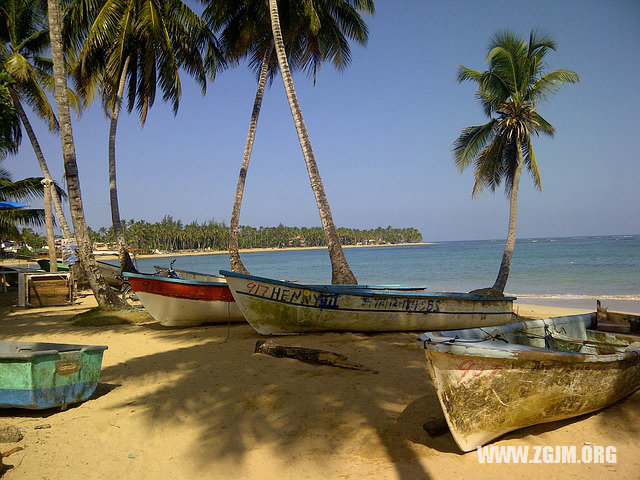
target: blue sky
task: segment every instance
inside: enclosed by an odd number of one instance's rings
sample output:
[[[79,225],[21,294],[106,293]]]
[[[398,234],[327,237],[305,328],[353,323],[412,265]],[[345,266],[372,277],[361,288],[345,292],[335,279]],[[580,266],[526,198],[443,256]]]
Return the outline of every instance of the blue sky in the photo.
[[[352,64],[341,74],[327,64],[319,73],[315,87],[302,72],[293,78],[336,224],[355,228],[415,226],[427,241],[503,238],[507,231],[508,202],[503,192],[486,192],[472,200],[473,171],[460,174],[454,166],[450,147],[462,128],[487,121],[474,97],[474,84],[455,82],[458,65],[484,70],[487,41],[499,29],[509,29],[527,38],[531,29],[544,29],[557,41],[558,49],[548,55],[549,68],[568,68],[580,74],[581,83],[567,86],[538,109],[558,130],[554,139],[540,138],[534,141],[543,184],[542,194],[534,190],[530,175],[523,175],[519,202],[518,237],[640,234],[640,2],[634,1],[509,1],[378,1],[376,16],[367,18],[371,33],[367,47],[352,46]],[[122,218],[157,221],[167,214],[184,221],[229,220],[256,85],[254,74],[243,65],[225,72],[209,85],[205,98],[187,75],[182,76],[184,91],[177,118],[159,98],[142,130],[135,115],[123,114],[119,123],[117,149],[119,193]],[[321,225],[281,80],[278,75],[265,96],[245,192],[241,223],[255,226],[284,224],[303,226]],[[110,225],[107,172],[108,122],[97,102],[73,125],[83,197],[88,224],[95,228]],[[31,114],[32,121],[55,180],[61,181],[63,171],[59,141]],[[41,175],[30,144],[25,136],[20,153],[3,161],[15,178]]]

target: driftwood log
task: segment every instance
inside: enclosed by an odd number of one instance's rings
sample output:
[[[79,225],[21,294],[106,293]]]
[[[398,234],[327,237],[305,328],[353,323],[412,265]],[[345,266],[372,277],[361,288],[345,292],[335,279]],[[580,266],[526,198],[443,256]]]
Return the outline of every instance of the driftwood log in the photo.
[[[329,351],[303,347],[281,345],[272,340],[258,340],[256,343],[255,352],[279,358],[285,357],[295,359],[303,362],[312,364],[330,366],[339,368],[357,370],[378,374],[379,372],[362,365],[351,362],[348,358],[344,355]]]

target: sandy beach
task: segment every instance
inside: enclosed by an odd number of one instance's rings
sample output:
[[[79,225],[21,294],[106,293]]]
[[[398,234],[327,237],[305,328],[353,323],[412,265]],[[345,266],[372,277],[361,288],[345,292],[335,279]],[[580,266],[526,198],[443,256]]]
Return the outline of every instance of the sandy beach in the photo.
[[[75,306],[22,309],[15,306],[15,295],[0,293],[0,321],[3,340],[57,342],[107,345],[100,383],[92,399],[61,411],[3,410],[0,424],[18,426],[25,438],[17,444],[0,444],[0,452],[19,446],[25,448],[3,460],[9,467],[2,480],[76,478],[101,479],[193,478],[248,479],[361,479],[433,479],[458,477],[491,478],[502,476],[525,478],[636,478],[640,469],[638,427],[640,423],[640,391],[599,413],[519,430],[497,440],[494,445],[540,446],[573,445],[614,445],[617,451],[616,464],[571,464],[479,465],[476,451],[461,455],[449,433],[431,438],[422,425],[443,417],[426,369],[422,351],[415,345],[415,333],[364,334],[332,333],[279,338],[281,344],[313,347],[338,352],[381,373],[375,374],[306,364],[290,359],[279,359],[253,353],[258,334],[247,325],[168,329],[154,323],[97,327],[74,327],[67,319],[96,304],[89,294]],[[543,316],[582,312],[586,310],[519,304],[520,314]]]

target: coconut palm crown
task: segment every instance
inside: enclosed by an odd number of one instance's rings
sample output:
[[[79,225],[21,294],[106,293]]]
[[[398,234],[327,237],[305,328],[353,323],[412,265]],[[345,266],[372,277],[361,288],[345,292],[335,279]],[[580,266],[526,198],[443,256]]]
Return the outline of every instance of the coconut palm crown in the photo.
[[[171,103],[174,113],[177,112],[182,91],[179,70],[182,69],[192,76],[205,94],[207,75],[213,77],[223,62],[215,37],[198,15],[182,0],[72,0],[65,10],[64,21],[65,43],[78,51],[78,63],[75,74],[79,92],[89,101],[100,90],[105,110],[112,112],[120,100],[118,95],[122,75],[128,79],[126,91],[128,112],[135,107],[139,113],[141,125],[145,123],[148,111],[155,101],[157,87],[161,90],[164,101]]]
[[[475,181],[472,195],[476,196],[487,186],[493,191],[504,182],[506,195],[510,196],[510,217],[507,241],[499,273],[493,288],[503,292],[506,285],[515,243],[515,232],[517,216],[517,199],[520,176],[523,166],[531,173],[535,186],[541,191],[542,183],[531,138],[543,134],[554,136],[555,129],[537,110],[538,103],[557,91],[564,83],[577,83],[579,79],[577,74],[569,70],[559,69],[546,73],[547,65],[544,60],[548,52],[556,49],[556,44],[548,35],[532,31],[527,42],[508,31],[496,33],[490,42],[487,56],[488,68],[484,73],[460,65],[457,81],[475,81],[478,85],[477,97],[490,120],[485,124],[464,128],[454,143],[453,150],[455,162],[461,172],[473,162],[475,171]]]
[[[126,271],[136,271],[126,247],[124,229],[121,222],[117,188],[115,145],[117,126],[121,104],[128,78],[128,112],[136,107],[140,116],[140,123],[144,124],[150,107],[154,104],[157,87],[162,91],[163,99],[171,103],[175,114],[178,108],[182,90],[179,71],[183,69],[194,77],[205,94],[208,75],[213,77],[222,60],[214,35],[196,13],[180,0],[75,0],[67,7],[65,15],[65,36],[69,45],[79,49],[79,61],[75,74],[80,93],[89,101],[100,89],[105,111],[110,112],[109,149],[108,155],[111,211],[118,247],[121,268]]]

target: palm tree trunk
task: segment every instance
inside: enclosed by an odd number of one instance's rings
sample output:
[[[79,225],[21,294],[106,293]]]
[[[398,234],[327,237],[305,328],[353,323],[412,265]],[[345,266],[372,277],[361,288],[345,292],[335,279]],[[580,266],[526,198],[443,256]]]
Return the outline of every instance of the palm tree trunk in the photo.
[[[269,50],[263,57],[259,78],[258,85],[249,126],[242,163],[239,175],[234,203],[229,230],[229,252],[232,271],[245,274],[249,273],[241,260],[239,255],[238,234],[239,220],[246,177],[256,133],[257,125],[267,80],[268,66],[271,55]]]
[[[509,274],[511,262],[515,246],[516,236],[517,210],[517,206],[519,182],[523,165],[523,159],[521,141],[518,137],[516,143],[518,158],[518,164],[514,173],[511,191],[510,206],[510,212],[508,233],[499,273],[493,287],[501,292],[504,292]]]
[[[37,139],[31,125],[21,104],[20,98],[15,89],[10,88],[10,91],[14,106],[28,135],[44,177],[52,181],[51,175]],[[60,197],[57,190],[53,187],[51,194],[55,212],[58,219],[64,239],[70,239],[72,235],[65,217],[62,207]]]
[[[303,118],[300,106],[297,99],[287,59],[280,27],[277,5],[277,0],[269,0],[270,14],[276,52],[283,82],[305,160],[312,189],[314,193],[319,211],[321,221],[328,245],[328,249],[332,268],[332,284],[357,284],[357,281],[347,262],[342,249],[325,192]]]
[[[127,56],[123,65],[116,98],[111,118],[109,136],[108,158],[109,172],[110,201],[113,227],[118,249],[121,272],[137,272],[127,249],[124,231],[120,216],[118,200],[115,151],[115,146],[117,126],[123,94],[126,82],[126,77],[131,56]]]
[[[55,246],[55,241],[53,227],[53,221],[51,207],[52,194],[51,194],[53,181],[45,178],[41,182],[44,187],[44,205],[45,219],[46,233],[49,256],[49,270],[51,274],[57,272],[57,258]]]
[[[50,40],[53,65],[55,96],[58,112],[62,149],[71,215],[76,241],[78,246],[77,254],[99,306],[107,306],[112,305],[124,307],[124,303],[108,285],[98,269],[94,256],[84,214],[75,149],[72,130],[67,92],[66,74],[64,64],[64,57],[60,27],[61,23],[59,0],[47,0]]]

